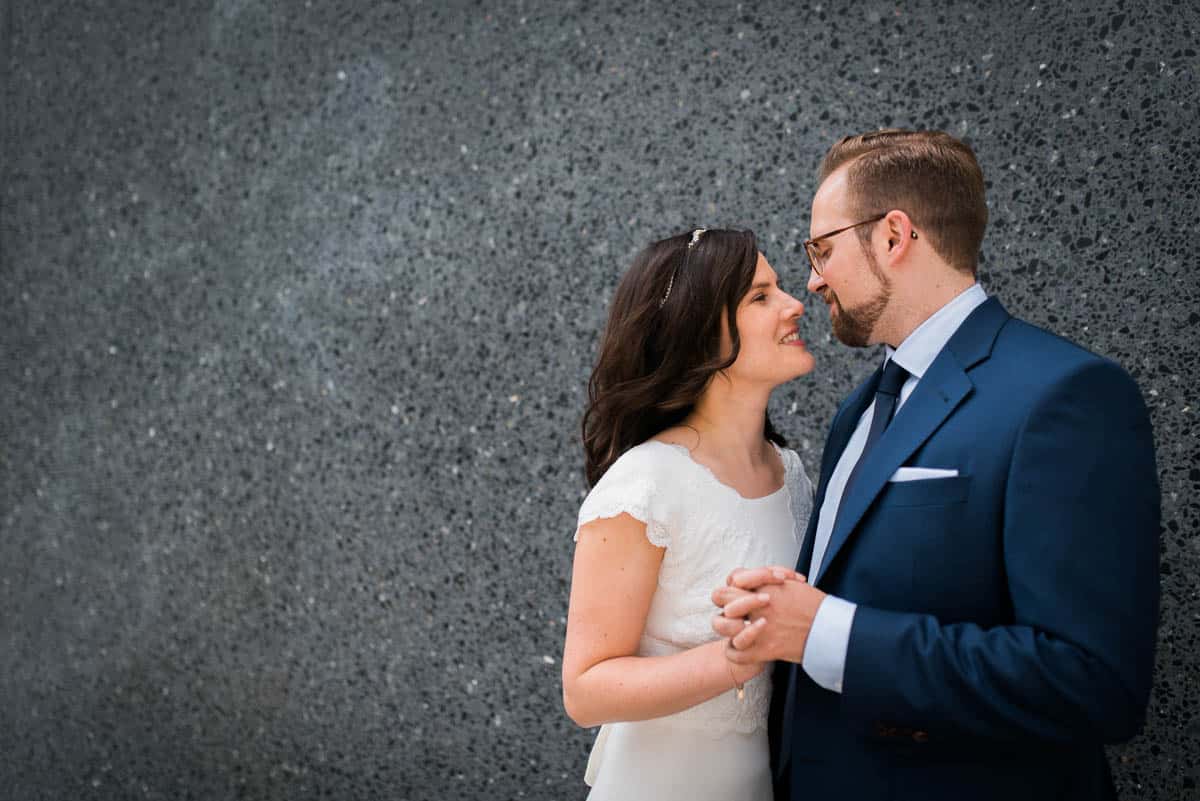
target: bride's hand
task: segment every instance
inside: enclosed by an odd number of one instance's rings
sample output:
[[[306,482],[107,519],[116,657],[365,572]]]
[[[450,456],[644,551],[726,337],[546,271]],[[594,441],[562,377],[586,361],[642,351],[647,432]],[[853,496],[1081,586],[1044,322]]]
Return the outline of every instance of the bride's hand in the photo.
[[[742,687],[747,682],[762,673],[770,663],[768,662],[759,662],[747,664],[739,664],[732,662],[727,658],[725,659],[736,684]],[[730,650],[727,644],[727,655]]]
[[[777,585],[789,580],[805,581],[806,577],[789,567],[778,565],[754,568],[755,569],[737,568],[730,573],[726,581],[726,586],[752,591],[764,586],[773,584]]]

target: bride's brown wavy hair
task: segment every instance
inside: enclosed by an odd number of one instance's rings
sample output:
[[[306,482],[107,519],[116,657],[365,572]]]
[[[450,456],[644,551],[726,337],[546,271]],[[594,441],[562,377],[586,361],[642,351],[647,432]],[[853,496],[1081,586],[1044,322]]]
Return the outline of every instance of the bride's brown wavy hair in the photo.
[[[759,251],[752,231],[710,230],[703,233],[689,251],[691,231],[652,243],[637,255],[615,290],[596,362],[588,383],[588,403],[581,422],[587,484],[592,487],[625,451],[685,419],[714,375],[733,364],[741,348],[736,323],[736,308],[751,286]],[[721,318],[724,313],[733,347],[727,357],[721,355]],[[787,444],[766,416],[765,437],[782,446]]]

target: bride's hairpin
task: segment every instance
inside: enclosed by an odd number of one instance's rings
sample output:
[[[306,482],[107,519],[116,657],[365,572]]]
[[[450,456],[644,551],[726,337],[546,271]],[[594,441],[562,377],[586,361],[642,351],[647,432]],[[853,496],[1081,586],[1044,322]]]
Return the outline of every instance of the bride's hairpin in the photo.
[[[685,255],[684,268],[686,270],[688,260],[692,249],[700,239],[701,235],[709,229],[700,228],[693,230],[691,239],[687,246]],[[657,308],[661,309],[665,304],[671,292],[676,272],[673,271],[664,295]]]

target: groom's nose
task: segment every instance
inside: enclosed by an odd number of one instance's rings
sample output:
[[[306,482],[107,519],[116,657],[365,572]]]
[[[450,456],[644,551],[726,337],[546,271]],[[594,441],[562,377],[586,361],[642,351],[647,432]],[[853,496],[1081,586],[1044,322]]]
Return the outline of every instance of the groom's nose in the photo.
[[[822,289],[826,288],[826,284],[822,276],[810,268],[810,275],[806,286],[809,291],[815,294],[820,294]]]

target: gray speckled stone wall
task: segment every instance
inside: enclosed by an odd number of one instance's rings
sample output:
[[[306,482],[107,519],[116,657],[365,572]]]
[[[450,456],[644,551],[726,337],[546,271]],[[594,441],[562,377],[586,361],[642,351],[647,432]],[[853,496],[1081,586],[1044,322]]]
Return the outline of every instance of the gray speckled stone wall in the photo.
[[[584,487],[576,430],[594,346],[617,276],[644,242],[699,224],[751,227],[794,288],[806,279],[802,240],[819,156],[836,136],[884,125],[943,127],[975,145],[988,178],[991,215],[982,279],[1014,312],[1115,358],[1138,378],[1153,412],[1163,488],[1162,607],[1157,683],[1143,736],[1110,752],[1122,798],[1194,799],[1200,774],[1200,443],[1196,433],[1200,306],[1193,232],[1200,216],[1196,103],[1200,14],[1194,1],[1039,4],[909,3],[483,2],[6,2],[3,13],[2,205],[0,219],[0,795],[10,798],[579,799],[590,737],[561,713],[559,675],[575,512]],[[777,393],[774,416],[814,472],[832,409],[876,357],[832,344],[821,313],[805,327],[819,370]]]

